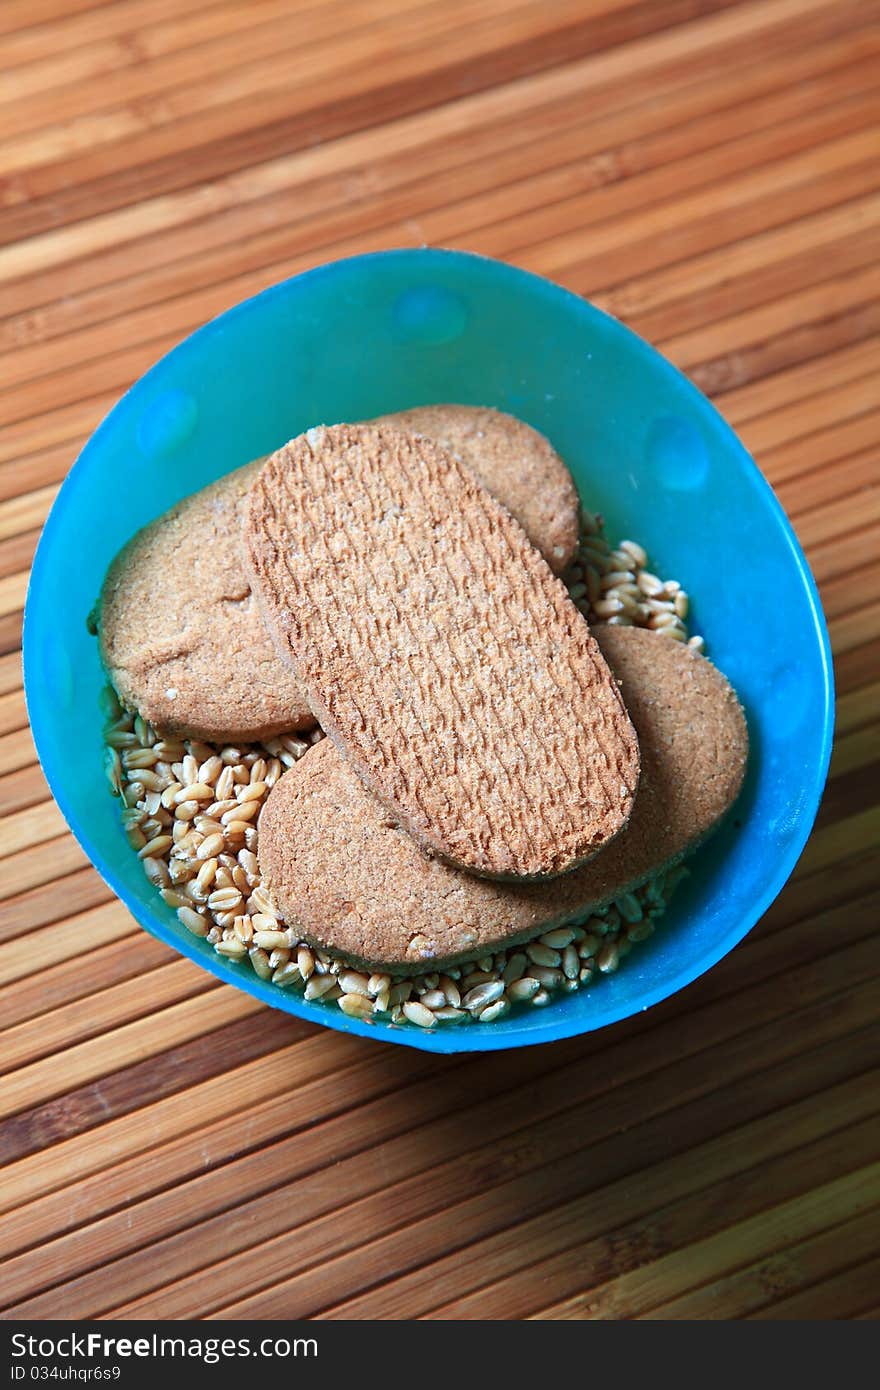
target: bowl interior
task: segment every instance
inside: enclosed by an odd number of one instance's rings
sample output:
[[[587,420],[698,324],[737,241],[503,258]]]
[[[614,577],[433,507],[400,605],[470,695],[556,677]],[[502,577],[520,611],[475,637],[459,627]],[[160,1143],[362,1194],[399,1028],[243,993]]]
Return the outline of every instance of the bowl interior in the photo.
[[[698,977],[742,938],[783,885],[808,837],[823,786],[830,749],[832,698],[827,634],[812,579],[780,505],[735,436],[708,401],[658,354],[617,322],[550,283],[497,262],[461,253],[423,250],[390,252],[338,262],[280,284],[209,323],[159,362],[123,398],[92,437],[62,487],[37,551],[26,608],[24,646],[26,698],[40,759],[62,811],[96,867],[143,925],[193,959],[275,1006],[343,1029],[443,1051],[480,1050],[555,1039],[596,1028],[643,1009]],[[316,423],[359,419],[417,404],[444,401],[491,405],[520,416],[548,435],[570,466],[586,505],[603,513],[612,542],[628,536],[647,546],[654,570],[679,580],[692,596],[692,630],[704,634],[711,657],[733,682],[747,710],[753,744],[749,776],[733,820],[697,855],[656,935],[600,985],[490,1025],[432,1031],[364,1024],[259,981],[247,965],[230,964],[185,931],[151,888],[121,832],[118,807],[103,781],[98,648],[85,626],[110,558],[134,531],[182,496]]]

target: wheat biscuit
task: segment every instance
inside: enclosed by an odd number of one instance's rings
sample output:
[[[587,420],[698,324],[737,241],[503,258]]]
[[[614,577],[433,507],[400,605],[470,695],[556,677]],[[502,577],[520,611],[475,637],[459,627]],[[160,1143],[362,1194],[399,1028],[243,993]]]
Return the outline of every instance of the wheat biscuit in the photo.
[[[272,639],[266,631],[246,575],[241,546],[242,519],[248,488],[263,464],[262,459],[238,469],[182,501],[138,532],[114,559],[103,584],[96,613],[101,659],[122,701],[164,732],[216,742],[261,739],[282,731],[313,726],[315,721],[301,685],[291,671],[279,660]]]
[[[745,768],[749,740],[742,710],[730,685],[708,660],[683,645],[634,628],[597,629],[597,639],[618,679],[640,740],[643,774],[629,826],[598,856],[570,874],[540,883],[517,884],[481,879],[422,854],[409,836],[392,822],[330,740],[323,740],[275,784],[260,819],[259,862],[264,884],[286,922],[317,945],[380,969],[405,970],[482,955],[576,920],[679,860],[708,834],[737,798]]]
[[[566,871],[599,850],[627,822],[638,780],[638,743],[614,681],[585,621],[515,520],[461,463],[428,439],[368,425],[312,429],[275,453],[253,483],[245,536],[253,584],[280,650],[302,681],[319,722],[394,816],[429,851],[486,876],[542,876]]]
[[[496,498],[502,500],[555,573],[561,573],[571,563],[578,544],[579,500],[570,471],[545,437],[523,421],[491,408],[449,404],[416,407],[379,418],[374,422],[431,438],[473,471]]]

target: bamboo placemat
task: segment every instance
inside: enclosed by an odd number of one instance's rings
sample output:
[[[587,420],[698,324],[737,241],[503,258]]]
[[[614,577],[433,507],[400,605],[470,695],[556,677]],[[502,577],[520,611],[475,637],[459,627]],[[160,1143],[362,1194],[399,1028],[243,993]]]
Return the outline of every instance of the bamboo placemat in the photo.
[[[4,0],[0,13],[0,779],[2,798],[0,973],[2,1155],[0,1299],[13,1317],[851,1318],[880,1311],[878,723],[880,599],[878,159],[880,6],[872,0],[235,0]],[[742,434],[792,517],[822,590],[837,665],[839,736],[816,831],[788,888],[739,949],[683,994],[600,1035],[507,1055],[444,1059],[345,1037],[268,1011],[174,955],[140,931],[87,864],[46,791],[26,724],[19,661],[21,613],[33,545],[60,482],[89,432],[128,384],[185,333],[244,296],[296,271],[354,251],[428,243],[478,250],[550,276],[618,315],[688,372]],[[743,610],[774,595],[750,593],[743,575]]]

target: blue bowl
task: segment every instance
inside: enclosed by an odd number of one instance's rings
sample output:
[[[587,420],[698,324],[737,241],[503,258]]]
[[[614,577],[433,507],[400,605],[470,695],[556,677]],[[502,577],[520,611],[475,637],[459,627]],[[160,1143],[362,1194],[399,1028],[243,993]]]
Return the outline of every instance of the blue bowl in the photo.
[[[779,893],[808,838],[824,784],[832,739],[833,693],[828,637],[814,583],[789,523],[769,487],[737,438],[708,401],[667,361],[622,325],[550,282],[489,259],[443,250],[400,250],[342,260],[288,280],[230,310],[186,339],[140,379],[100,425],[71,470],[47,519],[35,559],[24,616],[24,671],[28,712],[43,771],[72,831],[104,879],[146,929],[204,968],[274,1007],[341,1030],[443,1052],[491,1050],[561,1039],[612,1023],[651,1006],[701,976],[739,942]],[[648,547],[653,569],[679,579],[692,596],[694,629],[705,635],[712,658],[736,686],[748,713],[752,742],[751,771],[733,819],[695,858],[656,936],[633,952],[620,972],[543,1010],[520,1011],[494,1024],[422,1030],[363,1023],[259,980],[247,964],[228,963],[184,930],[148,883],[122,832],[118,804],[108,793],[102,769],[101,667],[85,623],[110,559],[135,530],[183,496],[318,422],[353,421],[417,404],[446,401],[490,405],[522,417],[548,436],[569,464],[586,504],[605,515],[610,538],[633,537]]]

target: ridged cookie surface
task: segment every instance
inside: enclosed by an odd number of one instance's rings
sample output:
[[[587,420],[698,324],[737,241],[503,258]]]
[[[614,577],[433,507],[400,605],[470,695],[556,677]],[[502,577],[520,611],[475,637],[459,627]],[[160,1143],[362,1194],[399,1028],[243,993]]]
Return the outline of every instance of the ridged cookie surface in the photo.
[[[96,612],[102,661],[122,701],[165,732],[218,742],[261,739],[282,731],[312,726],[315,720],[299,681],[281,661],[265,628],[242,561],[241,530],[248,489],[264,461],[259,460],[233,472],[182,501],[138,532],[114,559],[105,578]]]
[[[515,885],[478,878],[422,854],[409,836],[393,823],[331,742],[325,738],[275,784],[262,813],[259,829],[259,862],[264,881],[285,921],[313,943],[379,968],[431,968],[431,963],[476,956],[576,920],[680,859],[709,833],[738,795],[746,765],[748,740],[743,712],[729,683],[706,659],[680,644],[636,628],[598,628],[596,636],[619,681],[641,743],[642,779],[630,824],[600,855],[570,874],[545,882]]]
[[[98,607],[102,657],[121,698],[164,731],[217,742],[255,740],[315,723],[304,690],[277,653],[258,616],[240,551],[243,498],[262,461],[246,465],[176,505],[137,534],[112,562]],[[452,405],[405,412],[398,419],[413,417],[412,428],[429,435],[444,430],[466,463],[475,468],[494,495],[527,525],[530,538],[555,570],[563,568],[576,545],[578,501],[570,475],[548,441],[520,421],[494,411]]]
[[[627,821],[638,780],[638,744],[615,683],[585,621],[515,520],[462,464],[429,440],[372,425],[312,429],[275,453],[253,483],[245,534],[253,582],[280,650],[305,685],[315,715],[393,816],[429,851],[486,876],[542,876],[564,872],[599,850]]]
[[[579,499],[569,469],[544,436],[523,421],[491,408],[449,404],[416,407],[378,418],[375,422],[431,438],[472,470],[496,498],[502,500],[555,573],[562,573],[573,560],[578,540]]]

